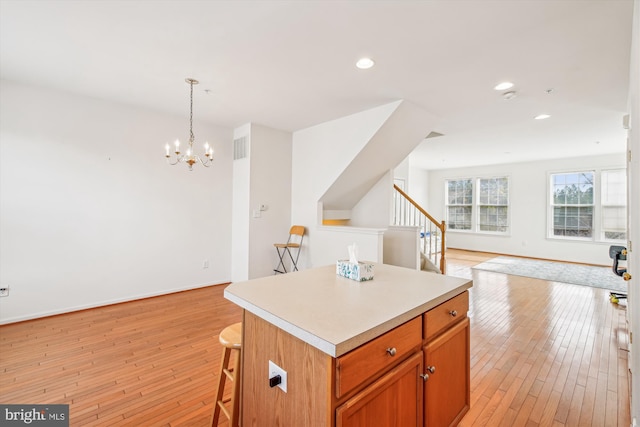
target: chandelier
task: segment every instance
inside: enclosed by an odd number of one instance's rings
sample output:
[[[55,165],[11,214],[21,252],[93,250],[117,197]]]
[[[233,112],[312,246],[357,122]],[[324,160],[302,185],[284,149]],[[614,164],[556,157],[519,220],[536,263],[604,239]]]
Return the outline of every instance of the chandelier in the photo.
[[[176,140],[174,144],[175,146],[175,151],[170,154],[170,144],[165,145],[167,164],[174,165],[181,163],[186,163],[191,171],[193,166],[197,162],[208,168],[213,162],[213,149],[206,141],[204,145],[204,159],[199,155],[195,153],[193,146],[194,142],[193,123],[193,86],[199,83],[197,79],[187,78],[185,80],[190,86],[190,135],[187,148],[185,153],[181,153],[180,148],[180,141]]]

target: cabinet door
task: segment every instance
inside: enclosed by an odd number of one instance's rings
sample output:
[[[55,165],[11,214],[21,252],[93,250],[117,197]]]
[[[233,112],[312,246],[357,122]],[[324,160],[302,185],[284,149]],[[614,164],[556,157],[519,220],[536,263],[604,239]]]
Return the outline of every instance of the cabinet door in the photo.
[[[336,427],[418,427],[422,425],[422,419],[423,381],[420,375],[423,369],[423,352],[418,352],[407,360],[367,387],[336,409]]]
[[[429,377],[424,384],[425,427],[441,427],[457,425],[469,409],[470,399],[470,390],[469,386],[470,378],[469,366],[470,362],[469,333],[470,335],[469,318],[465,319],[448,330],[427,344],[424,348],[424,362],[425,372]]]

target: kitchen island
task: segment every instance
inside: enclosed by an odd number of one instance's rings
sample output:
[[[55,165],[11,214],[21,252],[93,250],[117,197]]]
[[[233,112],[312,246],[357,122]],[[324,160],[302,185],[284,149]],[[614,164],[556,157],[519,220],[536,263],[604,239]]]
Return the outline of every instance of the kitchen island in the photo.
[[[387,426],[449,425],[457,423],[469,407],[469,352],[468,289],[473,285],[470,280],[439,275],[389,265],[375,264],[373,281],[358,282],[337,276],[334,265],[231,284],[225,290],[225,297],[243,308],[243,341],[241,426],[249,426]],[[277,373],[277,367],[286,373],[280,385],[271,387],[269,379]]]

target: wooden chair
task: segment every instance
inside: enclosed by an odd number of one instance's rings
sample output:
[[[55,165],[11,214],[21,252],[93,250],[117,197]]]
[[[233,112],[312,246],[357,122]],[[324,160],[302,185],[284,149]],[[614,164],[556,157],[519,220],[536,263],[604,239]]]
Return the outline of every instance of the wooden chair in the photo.
[[[217,389],[212,422],[212,427],[217,427],[221,411],[228,418],[230,427],[238,427],[239,418],[240,400],[241,362],[242,334],[242,322],[228,326],[222,330],[219,336],[219,340],[223,348],[219,373],[219,380]],[[227,379],[233,382],[231,397],[226,399],[223,398]],[[233,368],[229,366],[230,359],[232,352],[235,352],[235,359]]]
[[[300,250],[305,232],[305,226],[295,225],[290,228],[289,238],[286,243],[275,243],[274,246],[275,247],[279,258],[279,262],[277,266],[274,270],[274,274],[280,273],[283,274],[288,272],[285,265],[285,257],[287,253],[291,261],[291,271],[298,271],[297,264],[300,253]],[[295,259],[292,253],[292,249],[296,251]],[[281,266],[283,270],[279,270]]]

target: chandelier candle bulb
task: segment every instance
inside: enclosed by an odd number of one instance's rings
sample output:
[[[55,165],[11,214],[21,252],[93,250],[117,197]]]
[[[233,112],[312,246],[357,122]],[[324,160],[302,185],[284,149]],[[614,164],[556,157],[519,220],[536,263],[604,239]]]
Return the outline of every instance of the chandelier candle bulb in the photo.
[[[170,157],[170,148],[169,144],[167,144],[165,145],[166,153],[166,157]]]

